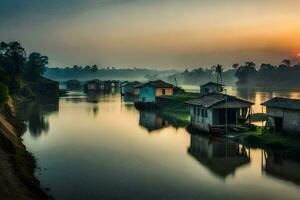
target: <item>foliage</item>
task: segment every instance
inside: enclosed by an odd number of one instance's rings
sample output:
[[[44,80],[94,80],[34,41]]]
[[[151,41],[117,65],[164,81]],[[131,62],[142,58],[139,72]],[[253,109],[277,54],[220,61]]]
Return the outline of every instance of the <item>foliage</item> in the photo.
[[[25,50],[20,43],[16,42],[11,42],[7,43],[3,42],[0,42],[0,82],[7,87],[10,94],[15,94],[21,92],[21,87],[22,79],[33,81],[37,81],[44,71],[46,66],[48,63],[48,58],[36,52],[30,54],[28,58]]]
[[[300,81],[299,76],[300,78],[300,63],[296,65],[292,66],[291,61],[285,59],[277,66],[263,63],[257,71],[256,67],[254,62],[248,62],[238,67],[235,75],[238,79],[237,84],[238,86],[247,87],[262,87],[266,88],[266,87],[270,88],[274,87],[278,88],[278,87],[282,88],[299,87]]]
[[[173,83],[175,83],[175,80],[177,80],[179,85],[180,84],[193,85],[198,85],[206,83],[210,81],[217,82],[221,82],[225,84],[232,85],[234,84],[236,80],[234,74],[235,76],[235,73],[236,69],[229,69],[225,71],[221,65],[216,65],[218,66],[213,66],[209,68],[201,68],[201,67],[197,69],[191,70],[190,71],[186,69],[182,72],[173,74],[173,75],[168,76],[168,82]]]
[[[24,68],[23,77],[24,75],[25,80],[34,81],[35,81],[42,75],[45,70],[46,66],[48,63],[48,58],[47,56],[43,56],[39,53],[35,52],[29,55],[28,60]]]
[[[4,103],[8,101],[8,89],[6,85],[2,83],[0,83],[0,103]]]
[[[165,70],[159,71],[150,69],[140,68],[124,68],[104,67],[100,67],[96,65],[91,66],[87,65],[88,66],[81,66],[75,65],[71,67],[63,67],[47,68],[43,75],[48,78],[55,80],[64,81],[72,79],[83,80],[97,79],[108,80],[129,80],[136,81],[134,80],[144,81],[149,78],[153,79],[154,75],[158,79],[163,79],[169,75],[175,73],[175,70]]]

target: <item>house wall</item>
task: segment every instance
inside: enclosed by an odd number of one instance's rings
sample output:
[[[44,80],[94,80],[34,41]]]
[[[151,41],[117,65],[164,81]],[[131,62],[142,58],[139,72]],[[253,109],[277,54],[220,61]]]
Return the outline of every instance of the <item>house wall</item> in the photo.
[[[131,85],[126,85],[123,87],[123,91],[124,93],[122,94],[133,94],[133,86]]]
[[[192,126],[200,130],[207,132],[209,132],[209,125],[210,127],[213,123],[213,110],[211,109],[204,109],[203,107],[191,105],[190,107],[190,111],[191,121]],[[202,114],[201,110],[203,109],[207,111],[207,115],[208,116],[204,117],[200,114]],[[195,114],[195,110],[196,108],[196,112]]]
[[[156,90],[155,88],[149,85],[145,85],[145,86],[140,88],[139,91],[139,101],[142,102],[149,102],[147,103],[153,102],[153,103],[155,102]]]
[[[279,117],[283,118],[283,132],[291,134],[300,134],[300,111],[298,110],[290,110],[286,109],[274,108],[267,107],[267,115],[274,117]]]
[[[139,94],[139,88],[134,88],[133,91],[133,95],[138,96]]]
[[[156,94],[154,95],[159,96],[165,95],[170,96],[174,95],[173,94],[173,88],[157,88],[156,90]],[[165,90],[165,94],[163,94],[163,90]]]
[[[87,85],[87,89],[90,90],[97,90],[98,89],[98,85],[95,83],[88,83]]]
[[[200,93],[203,94],[214,93],[219,92],[220,87],[213,85],[209,86],[201,86],[200,89]]]

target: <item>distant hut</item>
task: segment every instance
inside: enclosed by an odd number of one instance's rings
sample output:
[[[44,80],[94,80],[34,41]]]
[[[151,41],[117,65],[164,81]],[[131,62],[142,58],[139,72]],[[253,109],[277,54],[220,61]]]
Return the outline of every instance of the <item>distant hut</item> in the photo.
[[[266,123],[266,128],[272,128],[274,132],[278,132],[296,134],[300,134],[300,100],[284,98],[279,97],[275,97],[261,104],[261,105],[266,107],[267,120]]]
[[[219,177],[222,178],[226,178],[229,174],[234,174],[236,169],[249,163],[250,161],[249,155],[246,151],[245,147],[240,147],[240,145],[236,143],[232,142],[228,142],[216,139],[213,139],[206,137],[198,135],[191,135],[191,139],[190,146],[188,149],[188,153],[191,155],[204,166]]]
[[[209,132],[215,128],[225,128],[231,126],[233,129],[235,125],[239,124],[239,119],[246,121],[246,120],[251,112],[251,107],[253,103],[236,97],[227,95],[220,93],[214,93],[210,94],[204,95],[196,99],[191,100],[186,102],[190,108],[191,122],[192,127],[198,129],[202,131]]]
[[[139,88],[135,87],[141,83],[137,81],[132,81],[134,82],[127,82],[124,84],[122,84],[122,88],[121,90],[124,96],[125,95],[138,95],[138,89]]]
[[[166,96],[173,96],[174,94],[174,85],[167,83],[161,80],[158,80],[154,81],[150,81],[146,83],[138,85],[137,88],[139,88],[139,102],[146,103],[155,103],[157,97]]]
[[[84,91],[87,92],[96,92],[103,91],[104,89],[104,85],[103,81],[101,81],[97,79],[91,81],[89,81],[84,84]]]
[[[124,82],[120,82],[119,87],[120,85],[120,91],[121,95],[125,95],[125,85],[129,82],[127,81],[122,81]]]
[[[223,88],[223,85],[221,84],[216,83],[212,82],[209,82],[200,86],[200,92],[203,96],[204,95],[212,93],[217,93],[222,92]]]
[[[69,80],[67,81],[66,82],[66,86],[68,90],[70,90],[79,89],[81,86],[81,82],[78,80]]]

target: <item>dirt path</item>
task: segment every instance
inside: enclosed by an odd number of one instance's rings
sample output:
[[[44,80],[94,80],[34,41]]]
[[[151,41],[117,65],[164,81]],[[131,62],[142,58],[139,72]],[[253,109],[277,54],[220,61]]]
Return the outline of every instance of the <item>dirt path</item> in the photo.
[[[18,136],[17,131],[8,120],[3,116],[5,115],[0,114],[0,199],[7,200],[39,200],[48,199],[48,197],[44,191],[40,187],[38,180],[34,176],[34,170],[35,164],[33,159],[30,155],[26,150],[24,145],[21,143],[21,139]]]

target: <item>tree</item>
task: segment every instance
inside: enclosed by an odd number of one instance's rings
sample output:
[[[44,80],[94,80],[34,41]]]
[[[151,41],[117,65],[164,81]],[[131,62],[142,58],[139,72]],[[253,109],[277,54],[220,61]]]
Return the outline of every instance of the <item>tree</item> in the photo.
[[[47,56],[43,56],[39,53],[35,52],[33,53],[31,53],[28,58],[28,62],[26,64],[24,68],[24,77],[26,80],[33,81],[37,80],[44,72],[47,64],[48,64],[48,58]]]
[[[291,61],[288,59],[284,59],[279,66],[280,67],[291,67]]]
[[[8,43],[2,42],[0,44],[0,66],[14,79],[20,75],[21,74],[21,70],[24,65],[26,61],[26,53],[24,48],[17,42],[12,42]]]
[[[246,62],[245,65],[240,66],[236,71],[235,75],[238,79],[238,82],[236,82],[240,85],[246,85],[250,83],[253,83],[257,72],[255,68],[255,63],[253,62]]]
[[[93,65],[91,68],[92,73],[96,73],[97,69],[98,71],[98,66],[97,65]]]
[[[215,68],[215,71],[217,75],[217,81],[218,85],[220,80],[220,84],[222,84],[222,72],[223,70],[222,65],[218,64]]]
[[[239,65],[238,63],[234,63],[232,66],[233,69],[236,69],[240,66]]]

